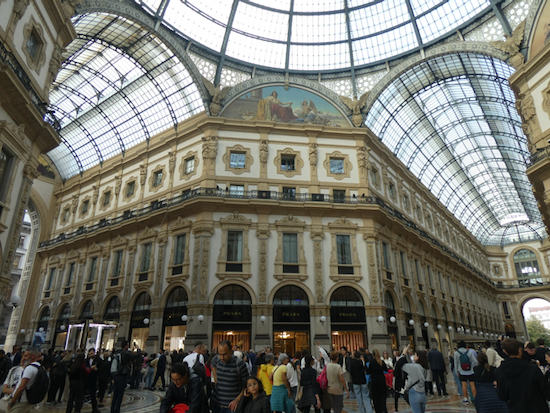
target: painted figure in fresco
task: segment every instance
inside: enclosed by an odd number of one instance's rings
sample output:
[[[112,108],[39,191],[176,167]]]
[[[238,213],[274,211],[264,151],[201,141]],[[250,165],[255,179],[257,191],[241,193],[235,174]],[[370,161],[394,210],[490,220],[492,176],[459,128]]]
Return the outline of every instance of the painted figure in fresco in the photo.
[[[266,120],[288,122],[299,118],[293,114],[292,107],[293,102],[282,103],[278,98],[277,92],[273,91],[271,95],[259,101],[257,113],[251,120]]]

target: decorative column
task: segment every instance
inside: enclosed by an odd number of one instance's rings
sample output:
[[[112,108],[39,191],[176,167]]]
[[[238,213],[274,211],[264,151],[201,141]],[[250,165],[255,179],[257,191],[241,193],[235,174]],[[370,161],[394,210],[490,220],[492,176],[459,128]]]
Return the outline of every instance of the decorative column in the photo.
[[[209,342],[209,333],[212,329],[212,314],[213,306],[208,304],[208,286],[211,237],[215,234],[211,224],[199,223],[193,229],[195,247],[194,250],[191,295],[187,309],[188,313],[187,332],[186,344],[192,344],[198,341]],[[202,316],[203,320],[199,321],[199,316]]]
[[[315,302],[318,304],[324,304],[325,299],[324,294],[324,282],[323,265],[322,242],[325,236],[324,232],[320,228],[314,229],[310,234],[313,241],[314,249],[314,266],[315,288]]]
[[[134,277],[134,267],[135,255],[137,248],[136,244],[134,242],[128,246],[128,264],[125,278],[124,283],[124,291],[122,303],[122,308],[128,309],[129,302],[131,293],[131,284]],[[121,321],[122,319],[122,312],[121,314]]]

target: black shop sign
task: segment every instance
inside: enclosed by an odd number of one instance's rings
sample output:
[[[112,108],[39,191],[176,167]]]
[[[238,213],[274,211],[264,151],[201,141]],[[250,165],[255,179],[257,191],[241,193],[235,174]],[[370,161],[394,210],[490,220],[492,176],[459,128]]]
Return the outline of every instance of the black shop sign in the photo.
[[[309,322],[310,320],[309,306],[274,306],[273,321],[275,323],[280,323],[287,322],[285,323],[300,322]]]
[[[335,306],[331,306],[331,323],[357,323],[366,322],[365,309],[362,307],[351,307]]]
[[[252,309],[250,305],[214,305],[214,311],[213,316],[215,322],[251,322],[252,318]]]

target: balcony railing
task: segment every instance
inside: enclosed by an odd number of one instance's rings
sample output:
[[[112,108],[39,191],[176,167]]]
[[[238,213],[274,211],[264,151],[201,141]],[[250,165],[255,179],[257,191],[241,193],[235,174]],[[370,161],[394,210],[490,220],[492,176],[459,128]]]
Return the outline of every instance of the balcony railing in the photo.
[[[370,196],[334,196],[327,194],[298,193],[292,196],[287,193],[272,191],[241,191],[237,193],[215,188],[200,188],[188,191],[180,195],[170,199],[152,202],[149,206],[133,211],[127,211],[115,218],[102,220],[97,224],[80,228],[68,234],[61,234],[55,238],[40,243],[40,248],[51,246],[80,236],[92,233],[101,229],[117,225],[125,221],[145,216],[156,211],[182,204],[196,198],[203,197],[212,197],[230,199],[285,201],[301,203],[308,202],[317,202],[338,204],[377,205],[389,214],[402,222],[406,226],[427,240],[440,249],[451,258],[457,261],[484,280],[494,285],[490,279],[428,233],[397,210],[378,197]]]
[[[534,165],[543,159],[546,158],[550,157],[550,147],[546,147],[544,148],[538,149],[535,153],[531,154],[530,160],[530,164],[526,166],[530,167]]]
[[[38,94],[34,89],[31,81],[24,69],[13,54],[7,50],[2,42],[0,42],[0,61],[5,65],[11,69],[11,70],[17,77],[23,86],[29,93],[32,103],[42,116],[44,121],[48,123],[53,127],[55,131],[59,132],[61,128],[60,124],[53,111],[49,110],[48,104],[42,100]]]
[[[550,286],[550,281],[544,281],[533,283],[531,283],[519,282],[516,281],[511,284],[504,284],[498,283],[494,286],[499,289],[507,289],[528,288],[536,288]]]

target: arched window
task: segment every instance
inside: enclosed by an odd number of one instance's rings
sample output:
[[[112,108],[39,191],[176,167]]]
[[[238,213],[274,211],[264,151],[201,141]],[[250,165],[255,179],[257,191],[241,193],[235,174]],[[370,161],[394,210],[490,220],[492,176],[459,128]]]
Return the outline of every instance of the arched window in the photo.
[[[423,307],[422,303],[419,303],[417,307],[419,309],[417,310],[419,315],[425,317],[425,313],[424,306]]]
[[[104,317],[105,320],[114,320],[119,318],[119,314],[121,305],[120,300],[118,296],[113,296],[110,300],[107,305],[106,310]]]
[[[214,299],[214,305],[251,305],[251,299],[250,295],[247,290],[243,287],[239,285],[235,285],[231,284],[224,287],[217,292]]]
[[[540,276],[540,271],[537,259],[535,254],[533,251],[526,249],[521,249],[514,254],[514,264],[519,285],[521,287],[525,286],[542,285],[542,280]]]
[[[49,307],[45,307],[42,312],[39,321],[41,322],[46,321],[46,322],[50,320],[51,314],[50,309]]]
[[[406,296],[404,299],[404,309],[405,313],[412,314],[412,310],[410,302],[408,298]]]
[[[81,321],[82,320],[91,319],[93,318],[94,306],[92,300],[89,300],[85,305],[80,316]]]
[[[182,287],[177,287],[172,290],[167,300],[166,308],[171,308],[187,306],[188,302],[188,296],[186,290]]]
[[[70,305],[66,303],[62,310],[59,317],[59,320],[63,320],[71,318],[70,317],[70,311],[71,313]]]
[[[353,288],[349,287],[340,287],[334,291],[331,297],[330,302],[330,306],[356,307],[364,307],[364,302],[361,296],[358,291]]]
[[[386,309],[389,310],[395,310],[395,306],[394,301],[391,295],[388,291],[386,291],[385,296],[385,301]]]
[[[307,295],[304,290],[299,287],[290,285],[280,288],[276,293],[273,302],[274,305],[295,306],[309,306],[309,301]]]
[[[149,310],[151,306],[151,299],[150,295],[146,292],[142,292],[138,297],[134,305],[134,311],[136,311]]]

